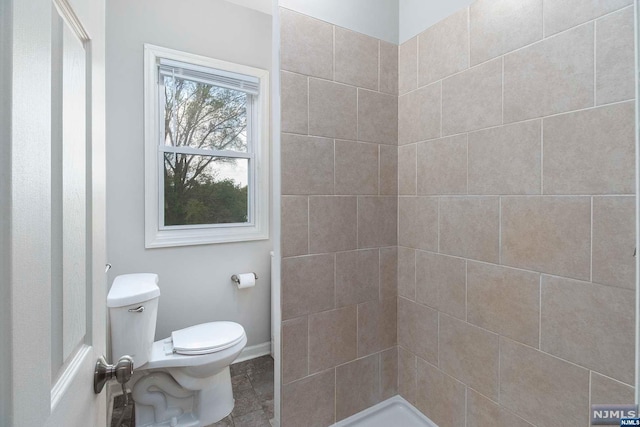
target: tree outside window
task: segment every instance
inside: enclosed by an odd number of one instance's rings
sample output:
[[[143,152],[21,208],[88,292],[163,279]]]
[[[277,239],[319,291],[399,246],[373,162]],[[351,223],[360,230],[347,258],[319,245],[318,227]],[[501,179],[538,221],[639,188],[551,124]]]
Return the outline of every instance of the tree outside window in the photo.
[[[269,71],[157,46],[145,44],[144,70],[145,74],[145,247],[149,248],[246,241],[267,239],[269,234],[269,154],[270,124]]]
[[[230,157],[172,153],[164,152],[164,226],[196,224],[246,223],[248,219],[248,160]],[[207,150],[247,152],[247,107],[249,95],[243,92],[171,76],[163,76],[164,96],[164,145],[176,147],[188,147]]]

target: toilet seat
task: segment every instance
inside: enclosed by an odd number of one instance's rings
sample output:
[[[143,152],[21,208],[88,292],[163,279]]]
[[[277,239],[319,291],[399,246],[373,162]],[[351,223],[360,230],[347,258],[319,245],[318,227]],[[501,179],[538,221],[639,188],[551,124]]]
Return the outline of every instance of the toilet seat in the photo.
[[[213,353],[232,347],[242,340],[246,336],[242,326],[234,322],[222,321],[199,324],[172,332],[172,346],[175,353],[186,355],[199,355]]]
[[[241,335],[239,339],[233,339],[234,335],[230,335],[229,341],[226,345],[203,352],[199,354],[185,354],[177,352],[174,348],[172,336],[153,342],[152,349],[148,362],[140,367],[146,369],[200,367],[213,363],[225,365],[231,364],[246,345],[247,339],[244,329],[241,325],[236,324],[239,329]],[[220,339],[220,343],[227,341],[224,339]],[[219,322],[222,323],[233,323],[235,322]],[[234,330],[236,326],[231,326]]]

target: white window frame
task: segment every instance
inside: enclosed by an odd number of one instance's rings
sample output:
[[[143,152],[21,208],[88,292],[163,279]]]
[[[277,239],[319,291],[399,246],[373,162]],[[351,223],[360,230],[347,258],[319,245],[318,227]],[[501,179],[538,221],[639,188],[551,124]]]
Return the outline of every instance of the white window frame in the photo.
[[[269,124],[269,72],[265,70],[188,53],[149,44],[144,44],[144,51],[145,180],[145,248],[153,248],[261,240],[269,239],[269,143],[270,139]],[[223,152],[223,156],[249,158],[249,187],[248,222],[240,224],[214,224],[171,226],[163,226],[162,221],[164,210],[164,188],[160,188],[160,175],[166,149],[161,150],[163,122],[161,117],[158,81],[159,76],[158,65],[161,58],[209,68],[256,77],[259,81],[259,95],[255,96],[256,101],[248,111],[251,116],[249,128],[249,142],[252,146],[253,153],[239,156],[234,152]],[[197,149],[185,149],[196,154],[212,155]]]

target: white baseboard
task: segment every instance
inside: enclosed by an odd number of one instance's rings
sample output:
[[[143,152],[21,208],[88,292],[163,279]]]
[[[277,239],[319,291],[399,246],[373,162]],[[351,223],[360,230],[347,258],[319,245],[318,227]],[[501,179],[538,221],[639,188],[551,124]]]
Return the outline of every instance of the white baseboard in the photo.
[[[237,363],[252,359],[263,356],[271,354],[271,342],[264,342],[266,343],[257,344],[252,346],[248,346],[244,348],[238,357],[233,363]]]

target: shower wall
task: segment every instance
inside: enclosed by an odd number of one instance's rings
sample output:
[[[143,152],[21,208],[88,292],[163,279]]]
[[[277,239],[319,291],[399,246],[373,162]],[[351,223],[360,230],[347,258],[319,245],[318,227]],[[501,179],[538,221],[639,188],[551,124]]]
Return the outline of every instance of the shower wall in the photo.
[[[328,426],[397,393],[397,156],[397,84],[398,46],[285,9],[281,9],[281,61],[282,133],[281,137],[282,183],[282,426]]]
[[[399,165],[398,300],[399,392],[441,427],[534,425],[541,426],[589,425],[589,405],[599,403],[633,403],[634,363],[634,121],[633,10],[632,1],[498,0],[479,0],[402,44],[399,50]]]
[[[282,426],[327,426],[399,392],[441,427],[589,425],[589,404],[634,402],[634,173],[634,75],[633,8],[631,0],[596,2],[580,0],[479,0],[397,46],[281,8],[282,150]]]

